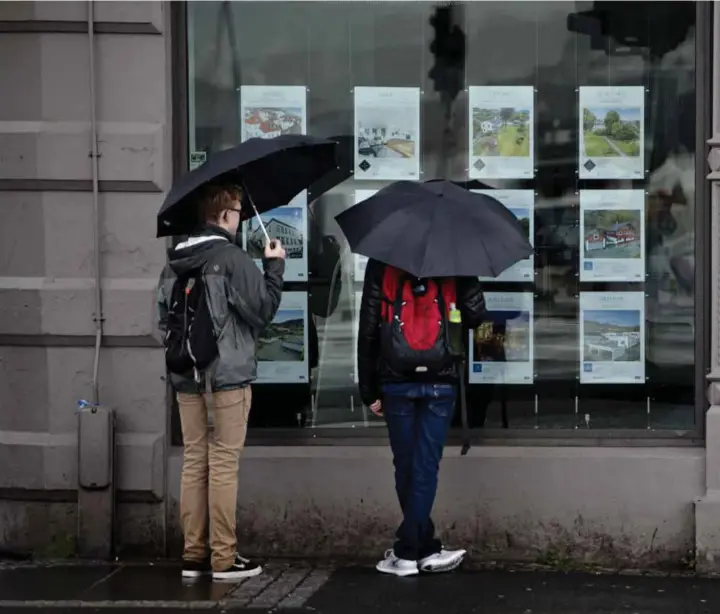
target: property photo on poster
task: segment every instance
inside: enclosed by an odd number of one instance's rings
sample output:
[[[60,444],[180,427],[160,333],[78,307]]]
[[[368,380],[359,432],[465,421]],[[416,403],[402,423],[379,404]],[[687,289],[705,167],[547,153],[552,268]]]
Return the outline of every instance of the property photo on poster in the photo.
[[[582,190],[580,194],[580,234],[582,238],[582,247],[580,251],[580,281],[600,281],[641,282],[645,281],[645,193],[641,190]]]
[[[279,310],[272,322],[262,333],[257,341],[258,383],[308,383],[308,364],[307,347],[308,337],[307,294],[303,292],[287,292],[283,294]]]
[[[579,130],[580,136],[579,173],[580,179],[644,179],[644,90],[643,86],[609,87],[580,87],[579,98]]]
[[[490,196],[501,202],[518,220],[525,231],[528,240],[533,246],[534,238],[534,190],[471,190],[474,192]],[[532,253],[528,258],[515,264],[496,277],[479,277],[482,282],[521,282],[534,281],[534,257]]]
[[[420,88],[392,87],[356,87],[354,91],[355,119],[355,180],[418,180],[420,175]]]
[[[641,384],[645,382],[645,327],[644,292],[582,292],[580,296],[580,333],[581,355],[580,382],[597,384],[614,383]]]
[[[532,384],[534,380],[534,355],[533,340],[534,336],[533,307],[533,294],[529,292],[485,292],[485,298],[487,310],[486,321],[470,333],[469,382],[479,384],[501,383],[508,384]]]
[[[242,142],[253,137],[266,138],[273,138],[277,136],[288,134],[306,134],[306,88],[302,86],[242,86],[240,89]]]
[[[353,254],[353,278],[355,282],[361,283],[364,281],[365,271],[367,264],[368,258],[359,254]],[[354,203],[357,204],[371,197],[376,194],[378,190],[355,190],[354,197]]]
[[[471,86],[469,90],[469,157],[468,174],[471,179],[525,179],[534,177],[534,88],[530,86]]]
[[[289,204],[261,214],[260,217],[270,238],[279,240],[286,251],[286,264],[284,280],[290,282],[307,280],[307,192],[303,191]],[[262,269],[262,260],[266,239],[262,228],[257,218],[252,216],[245,224],[245,248],[250,256],[254,259],[257,265]]]

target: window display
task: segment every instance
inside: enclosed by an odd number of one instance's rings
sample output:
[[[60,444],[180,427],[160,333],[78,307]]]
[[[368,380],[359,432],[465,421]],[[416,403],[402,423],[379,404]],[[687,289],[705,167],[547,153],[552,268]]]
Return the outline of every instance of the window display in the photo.
[[[242,141],[252,138],[271,138],[285,134],[307,134],[306,109],[306,88],[302,86],[244,86],[240,88]]]
[[[353,262],[353,278],[356,283],[362,283],[365,275],[365,269],[367,265],[367,257],[357,254],[352,254]],[[354,204],[357,204],[367,199],[376,194],[378,190],[355,190]]]
[[[534,92],[532,86],[496,87],[480,87],[474,86],[469,88],[469,177],[475,179],[515,179],[532,178],[534,174]]]
[[[470,333],[469,354],[469,383],[532,384],[534,380],[533,334],[534,322],[532,293],[516,293],[486,292],[485,297],[487,312],[487,321]]]
[[[413,180],[420,178],[420,88],[380,87],[355,87],[355,171],[356,179],[394,180]]]
[[[644,103],[645,97],[644,87],[640,86],[606,87],[585,86],[579,89],[580,179],[644,179],[645,123]]]
[[[383,424],[363,410],[357,391],[355,359],[357,317],[366,259],[351,253],[334,217],[396,180],[449,180],[500,200],[527,230],[534,254],[493,278],[484,279],[489,320],[468,336],[468,409],[474,429],[558,429],[572,437],[586,428],[691,431],[700,425],[707,340],[696,335],[705,310],[701,286],[709,206],[696,172],[705,155],[696,135],[708,133],[703,109],[708,105],[697,89],[700,54],[709,54],[687,22],[688,3],[668,1],[666,11],[683,17],[658,19],[653,3],[639,3],[625,20],[591,32],[578,26],[577,14],[585,15],[591,2],[506,2],[410,3],[392,2],[187,2],[188,39],[188,166],[201,164],[214,153],[250,137],[302,132],[340,142],[337,174],[262,217],[289,252],[280,317],[262,338],[253,413],[262,424],[295,429],[312,406],[310,427],[341,428]],[[463,40],[464,57],[449,62],[442,32],[431,25],[440,8],[449,19],[452,41]],[[258,260],[262,243],[255,219],[244,227],[245,248]]]
[[[303,191],[286,206],[276,208],[260,215],[261,220],[270,238],[280,240],[286,252],[286,265],[284,278],[285,282],[305,281],[307,277],[307,238],[308,234],[307,221],[307,192]],[[244,245],[246,250],[260,268],[262,268],[262,260],[266,239],[262,226],[256,217],[251,217],[244,225]]]
[[[581,383],[604,383],[645,384],[645,323],[644,292],[585,292],[580,294],[580,330],[581,364],[580,379]]]
[[[529,242],[533,244],[535,234],[534,225],[534,192],[530,190],[472,190],[475,192],[488,195],[500,201],[520,222],[526,231]],[[481,281],[488,282],[507,282],[534,281],[534,259],[532,255],[530,257],[513,265],[495,278],[481,277]]]
[[[307,296],[305,292],[284,292],[282,298],[280,307],[273,321],[257,340],[258,383],[295,383],[308,381],[308,329]]]
[[[580,270],[580,281],[610,281],[643,282],[645,278],[645,192],[641,190],[588,190],[580,192],[580,235],[582,240]]]

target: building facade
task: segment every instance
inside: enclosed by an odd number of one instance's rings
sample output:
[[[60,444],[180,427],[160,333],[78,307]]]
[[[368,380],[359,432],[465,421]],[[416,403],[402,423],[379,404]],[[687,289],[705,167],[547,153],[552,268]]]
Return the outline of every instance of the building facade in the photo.
[[[261,359],[240,483],[239,531],[243,544],[263,554],[373,554],[385,548],[398,517],[384,426],[363,408],[357,396],[354,350],[363,261],[350,254],[333,216],[396,179],[449,178],[475,190],[492,191],[526,226],[536,253],[496,280],[486,280],[489,321],[469,339],[469,406],[474,446],[464,458],[453,433],[443,464],[436,516],[448,542],[469,545],[476,556],[542,561],[577,560],[619,565],[716,567],[720,549],[720,276],[720,183],[720,95],[715,41],[720,34],[717,3],[465,2],[446,10],[430,2],[255,2],[0,2],[0,47],[4,61],[0,75],[0,173],[0,549],[58,556],[75,553],[85,502],[78,490],[77,401],[96,397],[116,413],[114,552],[176,555],[181,540],[177,512],[183,441],[154,331],[154,287],[165,259],[166,242],[154,238],[155,215],[173,179],[218,151],[251,136],[305,132],[339,141],[338,173],[301,196],[302,220],[268,215],[301,249],[289,265],[283,304]]]

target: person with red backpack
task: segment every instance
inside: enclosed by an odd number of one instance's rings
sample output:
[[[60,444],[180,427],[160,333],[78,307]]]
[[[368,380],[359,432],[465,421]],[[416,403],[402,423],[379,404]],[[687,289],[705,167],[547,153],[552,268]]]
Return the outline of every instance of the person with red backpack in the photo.
[[[457,351],[457,328],[449,323],[460,315],[463,332],[480,325],[485,313],[485,301],[479,281],[475,278],[418,279],[405,272],[371,259],[366,269],[360,313],[357,353],[360,397],[375,414],[385,417],[394,459],[396,490],[403,515],[394,546],[376,566],[378,571],[399,576],[415,575],[421,572],[442,572],[458,568],[466,554],[466,550],[445,550],[436,536],[431,514],[437,490],[439,466],[447,434],[454,412],[459,373]]]

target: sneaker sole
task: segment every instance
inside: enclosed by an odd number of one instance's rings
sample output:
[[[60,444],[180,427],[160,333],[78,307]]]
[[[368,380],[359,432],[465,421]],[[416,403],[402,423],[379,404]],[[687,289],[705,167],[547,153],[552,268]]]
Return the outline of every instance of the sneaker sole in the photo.
[[[257,576],[263,572],[262,567],[246,571],[220,572],[213,572],[212,575],[213,580],[224,581],[239,580]]]
[[[198,578],[203,576],[204,575],[209,575],[210,572],[193,571],[183,570],[181,575],[185,578]]]
[[[410,569],[404,570],[392,569],[384,568],[379,565],[376,565],[376,570],[382,573],[390,575],[394,575],[400,577],[406,577],[420,574],[418,569]]]
[[[454,570],[458,568],[462,563],[464,561],[465,555],[463,555],[457,559],[444,564],[436,564],[430,563],[424,566],[420,566],[420,571],[427,573],[438,573],[449,572]]]

